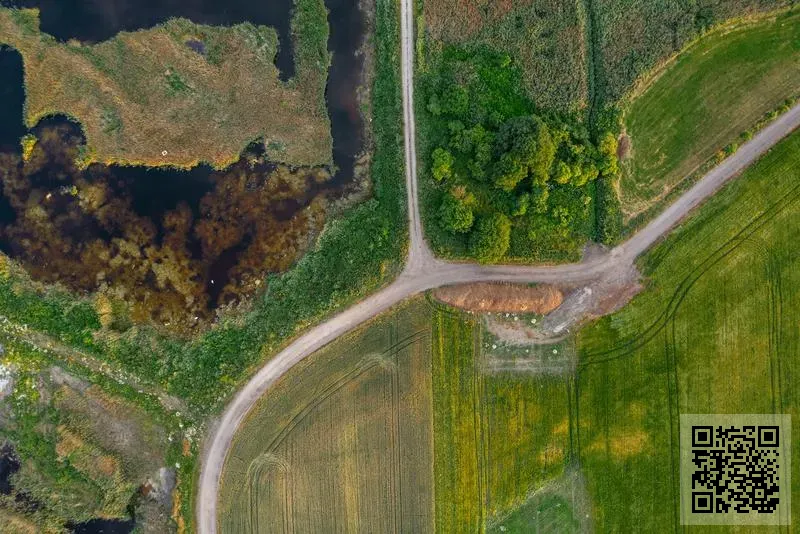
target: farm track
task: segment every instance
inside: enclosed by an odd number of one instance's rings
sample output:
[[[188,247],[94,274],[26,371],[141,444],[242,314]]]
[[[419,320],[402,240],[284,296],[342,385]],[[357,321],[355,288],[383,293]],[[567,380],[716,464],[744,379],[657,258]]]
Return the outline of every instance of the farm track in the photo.
[[[424,240],[417,198],[417,159],[415,149],[415,134],[413,85],[414,49],[412,0],[401,0],[401,64],[407,198],[409,221],[409,248],[405,269],[393,283],[351,307],[305,332],[266,363],[236,394],[218,420],[210,429],[203,447],[196,505],[197,531],[202,534],[215,534],[217,530],[217,498],[223,467],[235,433],[245,417],[266,391],[296,364],[322,347],[408,297],[442,285],[482,281],[569,283],[590,283],[626,272],[638,256],[659,240],[699,205],[800,125],[800,103],[760,132],[734,154],[712,170],[645,227],[619,246],[601,255],[580,263],[550,266],[484,266],[466,263],[445,262],[434,257]],[[653,336],[663,329],[696,279],[689,276],[678,288],[668,308],[650,328]],[[587,365],[623,356],[607,353],[594,355]],[[718,254],[713,256],[711,264],[721,259]],[[632,340],[626,347],[634,347],[638,341]]]

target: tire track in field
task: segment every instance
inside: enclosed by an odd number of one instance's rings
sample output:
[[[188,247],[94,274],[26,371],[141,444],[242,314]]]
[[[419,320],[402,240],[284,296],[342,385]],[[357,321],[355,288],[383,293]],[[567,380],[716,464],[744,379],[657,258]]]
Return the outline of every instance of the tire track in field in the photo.
[[[374,367],[380,366],[382,362],[379,358],[369,357],[362,360],[344,376],[325,387],[320,393],[315,396],[314,401],[309,403],[291,419],[289,424],[284,427],[281,431],[270,443],[266,450],[272,450],[281,445],[286,436],[294,430],[312,411],[351,381],[360,376]],[[412,344],[425,336],[426,331],[422,330],[412,334],[401,340],[397,344],[383,352],[380,356],[385,357],[393,350],[399,350]]]
[[[390,333],[391,358],[394,364],[391,373],[391,390],[392,404],[391,408],[392,420],[390,433],[391,437],[393,477],[394,523],[394,530],[395,534],[402,532],[402,489],[401,472],[402,474],[400,419],[399,400],[398,354],[401,349],[397,349],[394,340],[396,336],[396,326],[393,322],[389,327]]]
[[[667,388],[667,402],[668,408],[670,469],[673,531],[677,533],[680,529],[679,509],[679,480],[676,476],[676,471],[679,477],[680,453],[678,446],[680,432],[679,428],[680,398],[675,345],[675,313],[668,320],[669,326],[664,333]]]
[[[727,257],[756,232],[762,228],[800,197],[800,185],[797,185],[772,205],[760,214],[711,254],[689,273],[679,284],[663,312],[644,330],[631,336],[625,341],[612,348],[588,354],[577,366],[580,368],[629,356],[648,343],[666,327],[667,323],[675,314],[689,291],[700,278],[714,266]]]

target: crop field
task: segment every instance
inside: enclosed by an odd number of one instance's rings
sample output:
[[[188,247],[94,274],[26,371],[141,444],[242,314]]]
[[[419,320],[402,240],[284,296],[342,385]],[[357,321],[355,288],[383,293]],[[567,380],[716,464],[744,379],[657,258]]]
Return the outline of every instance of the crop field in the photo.
[[[735,149],[733,144],[742,140],[738,137],[790,98],[796,97],[800,92],[800,13],[794,11],[744,24],[720,28],[705,36],[679,55],[627,108],[625,122],[632,144],[632,157],[624,163],[620,191],[623,211],[628,219],[650,208],[675,188],[680,186],[717,154],[721,157]]]
[[[532,372],[485,374],[480,366],[484,344],[481,340],[481,326],[470,316],[439,307],[433,317],[433,351],[434,461],[437,532],[478,532],[502,519],[525,501],[529,495],[552,479],[561,476],[570,458],[571,422],[568,400],[572,384],[565,376],[540,376]]]
[[[587,106],[586,52],[583,21],[583,7],[581,2],[564,2],[557,0],[492,1],[482,0],[424,0],[423,5],[424,27],[427,31],[426,49],[435,54],[445,44],[478,45],[487,46],[498,52],[508,53],[522,72],[522,78],[529,96],[539,108],[564,112],[579,112]]]
[[[788,0],[700,0],[696,2],[675,2],[668,0],[586,0],[593,28],[595,66],[599,97],[608,102],[617,101],[629,91],[638,79],[652,69],[661,61],[678,51],[688,42],[710,27],[728,20],[777,9],[790,4]]]
[[[800,311],[800,257],[795,242],[800,228],[800,171],[800,134],[793,134],[717,195],[691,220],[642,259],[641,267],[651,281],[647,291],[618,313],[596,323],[579,334],[579,435],[581,464],[594,505],[596,531],[619,531],[634,522],[644,531],[678,530],[678,422],[680,413],[785,413],[797,418],[800,339],[796,324]],[[800,492],[800,479],[792,480],[792,494]],[[794,507],[792,522],[800,521],[800,512]],[[796,432],[792,448],[799,447]]]
[[[424,300],[417,299],[362,329],[333,343],[293,370],[264,397],[237,434],[224,471],[221,492],[220,528],[222,532],[327,532],[342,531],[387,532],[430,532],[433,527],[433,504],[430,356],[430,307]]]
[[[172,19],[155,28],[134,32],[123,32],[108,41],[86,46],[74,40],[63,44],[40,32],[38,11],[0,8],[0,41],[17,49],[25,59],[26,123],[32,127],[40,118],[58,112],[79,120],[86,132],[88,148],[87,161],[190,167],[204,161],[221,168],[236,160],[247,144],[263,136],[273,160],[297,166],[320,165],[331,162],[332,141],[324,97],[329,57],[327,50],[327,25],[320,31],[318,22],[327,18],[323,0],[304,0],[297,6],[307,32],[297,33],[296,76],[288,83],[281,82],[273,61],[278,47],[277,33],[272,28],[244,23],[229,28],[198,25],[184,19]],[[236,79],[235,90],[231,90],[230,81]]]

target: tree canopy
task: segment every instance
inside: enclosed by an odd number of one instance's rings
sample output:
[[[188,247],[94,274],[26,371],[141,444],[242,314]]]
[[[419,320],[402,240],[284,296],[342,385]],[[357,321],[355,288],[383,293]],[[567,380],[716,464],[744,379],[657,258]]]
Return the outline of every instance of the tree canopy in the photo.
[[[600,176],[612,176],[618,174],[617,137],[607,131],[594,142],[585,126],[573,118],[556,116],[536,110],[517,85],[518,73],[507,55],[484,50],[449,49],[444,54],[445,62],[434,82],[427,85],[423,93],[431,119],[430,173],[438,189],[438,226],[452,242],[462,241],[464,249],[480,261],[499,261],[507,254],[535,258],[545,257],[544,250],[576,250],[592,236],[594,181]]]

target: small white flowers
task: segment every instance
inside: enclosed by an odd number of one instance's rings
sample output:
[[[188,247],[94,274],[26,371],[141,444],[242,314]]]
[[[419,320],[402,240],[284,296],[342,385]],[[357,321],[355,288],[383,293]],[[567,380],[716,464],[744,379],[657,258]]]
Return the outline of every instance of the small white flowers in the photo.
[[[166,156],[168,155],[168,151],[167,150],[163,150],[161,153],[162,156]]]

